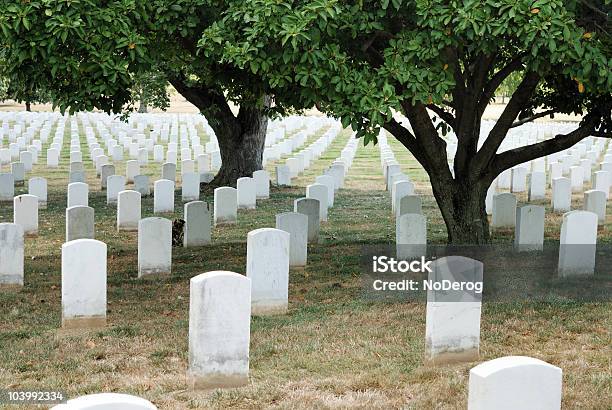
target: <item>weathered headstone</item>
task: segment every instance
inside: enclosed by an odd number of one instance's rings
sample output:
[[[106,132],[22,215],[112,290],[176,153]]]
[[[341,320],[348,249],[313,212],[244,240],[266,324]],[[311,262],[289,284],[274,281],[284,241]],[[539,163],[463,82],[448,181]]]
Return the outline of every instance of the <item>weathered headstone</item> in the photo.
[[[307,261],[308,227],[308,216],[304,214],[295,212],[287,212],[276,215],[276,229],[282,230],[290,234],[290,251],[289,262],[290,266],[301,267],[306,265]]]
[[[597,214],[586,211],[572,211],[564,214],[561,229],[558,268],[558,273],[560,277],[582,275],[592,275],[594,272],[596,253],[597,231]]]
[[[568,178],[560,177],[562,178],[554,178],[552,181],[552,204],[554,212],[568,212],[571,208],[571,184]]]
[[[28,193],[37,197],[38,199],[38,203],[39,209],[47,209],[47,179],[40,177],[34,177],[29,179],[28,184]]]
[[[68,242],[79,239],[95,239],[94,209],[88,206],[84,206],[76,205],[78,206],[73,206],[66,209],[66,237],[65,241]]]
[[[253,178],[247,177],[243,177],[237,179],[237,198],[238,208],[243,209],[255,209],[256,205],[256,187]]]
[[[195,247],[207,245],[211,242],[211,216],[206,202],[200,201],[195,201],[184,204],[184,217],[185,221],[183,241],[183,247]]]
[[[516,224],[514,245],[517,250],[522,251],[527,251],[542,250],[544,237],[545,209],[543,206],[529,205],[517,207],[516,214]]]
[[[162,165],[162,176],[161,174],[162,179],[164,179],[172,181],[176,181],[176,165],[172,163],[167,162]]]
[[[194,201],[198,201],[200,193],[200,175],[192,172],[193,173],[186,173],[182,175],[182,190],[181,197],[183,202]]]
[[[115,175],[115,166],[111,164],[103,164],[101,168],[100,179],[101,177],[101,189],[106,191],[107,187],[107,178],[112,175]]]
[[[512,193],[501,193],[493,196],[493,210],[492,227],[497,228],[501,228],[514,227],[516,222],[516,213],[517,199]]]
[[[597,190],[589,190],[584,193],[584,210],[592,212],[598,215],[598,224],[603,227],[606,217],[606,207],[607,203],[606,192]]]
[[[23,229],[20,225],[12,223],[0,223],[0,287],[24,286],[24,234]]]
[[[477,360],[479,355],[480,325],[483,272],[483,264],[478,261],[460,256],[450,256],[437,259],[431,264],[431,271],[428,276],[429,283],[442,283],[446,281],[464,286],[462,290],[439,290],[427,289],[426,326],[426,360],[434,364]],[[480,283],[480,292],[477,290]]]
[[[427,227],[426,218],[420,214],[409,213],[400,216],[396,221],[396,254],[398,260],[406,260],[424,256],[426,251],[427,237]]]
[[[256,189],[256,194],[257,198],[264,199],[269,198],[270,188],[270,178],[268,172],[264,170],[259,170],[254,172],[253,173],[253,179],[255,183]]]
[[[470,370],[469,381],[468,410],[560,410],[562,394],[562,369],[535,358],[520,356],[506,356],[482,363]]]
[[[14,197],[13,203],[14,205],[14,223],[20,225],[23,229],[25,237],[38,236],[38,197],[33,195],[25,194]]]
[[[139,222],[141,218],[141,195],[138,191],[131,190],[120,191],[118,195],[117,210],[117,227],[118,231],[137,231]]]
[[[227,224],[235,224],[237,220],[237,189],[230,187],[219,187],[214,190],[214,224],[215,226]]]
[[[252,314],[263,315],[283,313],[287,311],[288,303],[289,259],[290,233],[281,230],[270,228],[262,228],[247,233],[247,257],[246,276],[251,279],[252,293],[251,299],[252,307]]]
[[[174,182],[170,180],[161,179],[154,182],[154,213],[174,213]]]
[[[147,175],[138,175],[134,177],[134,190],[140,193],[142,198],[143,197],[151,195],[150,194],[150,189],[149,176]]]
[[[319,213],[320,221],[327,221],[328,207],[328,189],[325,185],[321,184],[311,184],[306,187],[306,197],[315,199],[319,201],[320,208]]]
[[[0,173],[0,202],[12,202],[15,195],[15,191],[14,186],[15,188],[14,178],[11,173]]]
[[[422,201],[420,196],[416,195],[405,195],[400,199],[398,208],[396,210],[396,217],[398,218],[403,215],[412,213],[413,214],[422,214]]]
[[[154,274],[171,274],[172,247],[172,223],[169,219],[158,217],[148,217],[140,220],[138,230],[138,277]]]
[[[91,239],[79,239],[62,244],[61,292],[62,296],[62,328],[91,328],[104,327],[106,323],[107,265],[107,247],[105,243]]]
[[[251,279],[233,272],[215,271],[201,274],[192,278],[190,282],[189,335],[189,367],[187,373],[188,386],[192,389],[207,389],[242,386],[248,384],[251,304]]]
[[[319,215],[320,207],[318,199],[308,198],[299,198],[294,201],[294,212],[305,214],[308,218],[308,243],[319,243],[320,219]]]
[[[125,190],[126,180],[125,176],[117,175],[112,175],[107,178],[107,204],[116,204],[118,197],[118,193]]]

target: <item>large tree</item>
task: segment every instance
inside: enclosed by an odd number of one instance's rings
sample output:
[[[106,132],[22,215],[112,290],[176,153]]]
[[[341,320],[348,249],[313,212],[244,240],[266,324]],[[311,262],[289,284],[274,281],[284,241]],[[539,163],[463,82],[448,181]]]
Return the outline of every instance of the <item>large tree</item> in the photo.
[[[412,153],[430,176],[433,192],[447,227],[449,241],[455,243],[484,243],[489,241],[489,228],[484,204],[487,189],[498,174],[514,166],[570,147],[589,135],[603,135],[611,130],[612,51],[610,47],[609,0],[387,0],[343,2],[335,0],[236,0],[220,20],[207,29],[200,43],[205,56],[250,70],[266,78],[277,99],[301,108],[315,106],[351,125],[366,142],[375,140],[380,128],[386,129]],[[584,114],[581,124],[572,132],[530,145],[497,152],[510,129],[554,112]],[[518,84],[502,114],[479,148],[483,112],[500,86],[510,76],[519,76]],[[447,143],[442,135],[451,130],[459,140],[452,167],[447,164]],[[394,111],[406,115],[411,127],[405,127],[393,118]]]
[[[205,29],[213,24],[225,8],[226,2],[211,0],[64,0],[60,1],[40,0],[17,1],[0,0],[0,53],[4,61],[3,72],[13,83],[44,87],[54,105],[63,110],[86,110],[97,109],[117,113],[135,109],[141,96],[136,91],[146,73],[159,72],[188,100],[204,114],[218,137],[223,165],[212,184],[234,184],[237,178],[250,175],[262,167],[262,156],[271,100],[262,82],[250,69],[241,69],[198,55],[197,43]],[[240,107],[236,115],[229,106],[233,102]]]

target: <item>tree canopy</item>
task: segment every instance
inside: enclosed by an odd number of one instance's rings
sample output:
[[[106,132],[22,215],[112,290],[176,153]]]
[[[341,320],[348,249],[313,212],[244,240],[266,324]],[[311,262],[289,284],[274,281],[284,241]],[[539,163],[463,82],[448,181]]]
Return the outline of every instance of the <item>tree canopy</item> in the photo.
[[[0,0],[0,31],[1,57],[6,63],[1,74],[18,83],[44,86],[56,108],[70,111],[99,109],[109,112],[133,111],[140,102],[139,83],[146,73],[160,73],[188,100],[203,112],[218,136],[223,164],[217,179],[219,183],[234,183],[237,177],[249,175],[260,167],[267,122],[266,116],[271,110],[266,84],[250,71],[200,55],[197,45],[205,29],[211,26],[227,8],[227,1],[205,0],[112,0],[101,2],[97,0],[32,0],[25,2]],[[239,104],[240,110],[236,115],[230,108],[229,102]],[[246,150],[247,145],[254,151],[249,156]]]
[[[393,111],[404,111],[402,103],[422,103],[435,110],[451,129],[459,125],[450,114],[458,115],[456,104],[476,93],[465,105],[474,105],[482,111],[507,76],[517,72],[528,74],[538,85],[521,106],[519,112],[525,115],[540,107],[557,112],[582,114],[609,102],[612,88],[612,57],[608,18],[610,0],[601,1],[598,8],[583,1],[547,0],[392,0],[341,2],[334,0],[303,1],[247,0],[234,2],[223,18],[206,30],[200,46],[207,57],[234,64],[266,77],[278,99],[303,107],[317,106],[340,117],[368,138],[374,138],[376,129],[391,119]],[[598,129],[610,130],[609,116],[601,115],[597,124]]]

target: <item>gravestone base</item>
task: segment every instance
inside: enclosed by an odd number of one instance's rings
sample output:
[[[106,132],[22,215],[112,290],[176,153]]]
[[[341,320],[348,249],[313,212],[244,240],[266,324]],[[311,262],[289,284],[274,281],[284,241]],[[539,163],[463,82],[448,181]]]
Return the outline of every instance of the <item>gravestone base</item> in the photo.
[[[24,237],[29,238],[34,238],[38,237],[38,231],[29,231],[24,233]]]
[[[2,289],[4,291],[19,291],[23,288],[23,284],[13,283],[0,283],[0,289]]]
[[[167,276],[171,274],[171,270],[169,269],[144,269],[140,271],[139,272],[138,279],[147,279],[149,278],[154,279],[161,276]]]
[[[77,329],[98,328],[102,328],[106,327],[106,317],[79,317],[77,318],[62,318],[62,328],[67,329]]]
[[[450,364],[456,363],[469,362],[475,361],[479,360],[479,349],[475,348],[458,351],[449,351],[437,353],[435,355],[429,351],[426,352],[425,364],[431,366]]]
[[[224,226],[236,225],[238,221],[234,220],[225,219],[223,220],[217,220],[214,224],[215,227]]]
[[[123,223],[123,225],[117,228],[118,231],[129,232],[137,232],[138,230],[138,222],[137,222],[133,224],[127,224]]]
[[[191,372],[187,372],[187,384],[189,389],[194,390],[210,390],[218,388],[233,388],[242,387],[248,385],[249,381],[248,375],[240,374],[231,375],[213,374],[206,375],[196,374],[192,374]]]
[[[256,304],[252,304],[251,309],[251,314],[257,316],[266,316],[286,314],[288,310],[288,305],[287,301],[261,301]]]

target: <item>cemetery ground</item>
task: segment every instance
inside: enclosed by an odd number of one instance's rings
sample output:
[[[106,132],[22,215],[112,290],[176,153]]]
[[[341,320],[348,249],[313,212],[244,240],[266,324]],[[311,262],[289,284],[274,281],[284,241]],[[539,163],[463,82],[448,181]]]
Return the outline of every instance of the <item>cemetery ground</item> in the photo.
[[[61,331],[61,246],[64,242],[68,157],[64,151],[60,168],[50,170],[37,164],[31,174],[49,179],[48,209],[39,211],[39,236],[26,239],[26,285],[18,292],[0,292],[0,386],[19,389],[62,390],[70,397],[101,391],[116,391],[142,396],[162,408],[267,408],[359,407],[364,408],[466,408],[469,371],[477,362],[440,366],[424,365],[425,303],[383,303],[362,299],[360,259],[363,245],[395,243],[395,224],[381,170],[378,146],[360,147],[327,222],[321,225],[321,243],[309,246],[307,267],[290,271],[288,314],[251,318],[250,383],[244,388],[197,393],[186,389],[189,295],[189,277],[213,270],[245,271],[247,233],[255,228],[274,227],[276,214],[292,210],[293,200],[303,196],[306,185],[338,156],[351,134],[346,129],[317,161],[288,188],[272,188],[270,199],[259,201],[256,210],[239,210],[238,225],[213,228],[211,245],[199,248],[173,247],[172,275],[137,280],[137,233],[116,231],[116,209],[107,205],[91,164],[86,167],[90,188],[89,205],[95,209],[95,238],[108,244],[108,324],[104,330]],[[563,400],[565,408],[605,409],[612,394],[610,304],[562,302],[552,304],[483,302],[479,362],[502,356],[517,355],[536,357],[563,369]],[[416,183],[416,192],[422,196],[430,244],[444,244],[447,234],[424,173],[411,155],[392,138],[388,140],[405,173]],[[554,214],[548,200],[534,202],[546,206],[546,241],[558,242],[562,213]],[[611,243],[612,218],[609,206],[607,221],[598,236],[598,243]],[[142,217],[153,216],[153,196],[142,198]],[[1,203],[0,222],[12,222],[12,204]],[[495,231],[493,241],[511,244],[512,231]],[[182,218],[180,189],[175,193],[176,213],[167,217]],[[143,167],[148,175],[159,175],[159,167],[152,164]],[[582,193],[573,197],[573,210],[582,208]],[[212,204],[211,192],[199,198]],[[16,188],[16,195],[28,192],[25,186]],[[526,203],[526,193],[520,193],[518,203]],[[124,163],[115,172],[125,174]],[[273,173],[274,162],[266,167]]]

